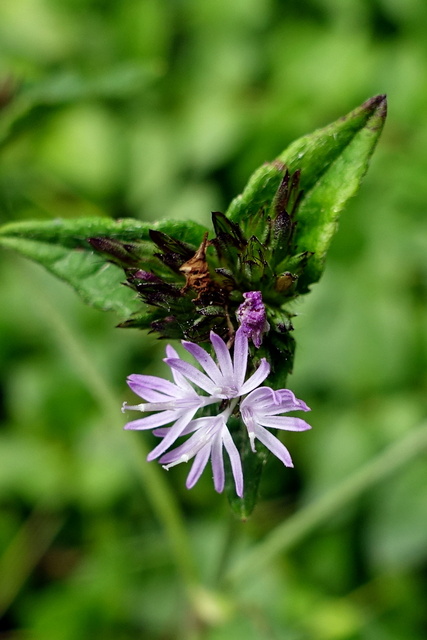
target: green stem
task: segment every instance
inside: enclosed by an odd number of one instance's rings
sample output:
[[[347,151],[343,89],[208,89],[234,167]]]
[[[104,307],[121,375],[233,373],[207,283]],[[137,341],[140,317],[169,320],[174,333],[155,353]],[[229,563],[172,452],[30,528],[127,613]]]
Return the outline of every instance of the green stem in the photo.
[[[235,543],[238,524],[240,524],[233,513],[228,513],[228,520],[224,534],[222,545],[218,562],[212,583],[214,588],[218,588],[222,586],[223,579],[226,574],[226,570],[235,548]]]
[[[17,531],[14,537],[0,559],[0,618],[10,606],[35,567],[52,543],[63,523],[63,518],[55,517],[45,511],[41,508],[35,508],[33,512]]]
[[[122,454],[129,458],[155,514],[165,529],[172,555],[175,563],[192,599],[198,583],[198,574],[184,520],[176,499],[170,489],[165,477],[165,473],[154,463],[148,464],[146,458],[148,452],[141,438],[137,439],[123,433],[120,428],[124,425],[113,416],[120,416],[121,401],[100,372],[90,355],[90,350],[72,330],[66,320],[54,305],[43,295],[38,294],[35,298],[37,305],[45,320],[50,326],[58,345],[70,360],[84,380],[88,388],[105,414],[105,422],[110,426],[112,442]],[[37,291],[43,291],[43,287],[39,286]],[[35,271],[31,270],[31,276]]]
[[[326,522],[336,513],[350,502],[392,474],[426,450],[427,446],[427,422],[417,428],[413,429],[397,442],[394,443],[359,470],[338,485],[310,504],[302,509],[286,521],[278,526],[261,542],[235,563],[226,577],[228,583],[235,584],[262,570],[280,554],[297,545],[317,528]]]

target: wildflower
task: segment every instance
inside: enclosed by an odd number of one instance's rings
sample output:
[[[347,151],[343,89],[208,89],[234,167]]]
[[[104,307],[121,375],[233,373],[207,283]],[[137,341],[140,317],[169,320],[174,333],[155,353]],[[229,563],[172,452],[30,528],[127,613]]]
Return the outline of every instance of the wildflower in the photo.
[[[270,326],[266,318],[266,311],[262,299],[262,295],[260,291],[251,291],[243,294],[244,302],[237,308],[237,318],[241,324],[242,329],[246,336],[252,340],[255,347],[260,348],[262,341],[262,334],[269,331]]]
[[[171,367],[174,383],[155,376],[133,374],[128,379],[129,387],[147,402],[132,406],[123,405],[123,410],[136,410],[153,413],[146,417],[127,423],[126,429],[152,429],[154,435],[163,439],[148,456],[149,461],[161,456],[159,462],[167,469],[181,463],[194,459],[186,484],[189,489],[197,482],[210,458],[215,489],[219,492],[224,490],[225,476],[223,452],[224,447],[229,457],[237,495],[243,496],[243,474],[240,456],[226,422],[237,408],[241,397],[245,396],[240,405],[240,413],[248,432],[251,449],[255,452],[255,438],[259,440],[288,466],[292,466],[290,455],[282,443],[264,427],[298,430],[309,429],[309,425],[299,418],[282,417],[278,414],[293,410],[310,410],[301,400],[297,400],[291,391],[284,389],[275,391],[267,387],[260,387],[270,372],[270,366],[264,357],[254,373],[246,379],[248,352],[248,334],[242,325],[235,334],[233,359],[223,339],[213,332],[209,335],[217,362],[199,345],[185,341],[181,342],[185,349],[195,358],[202,370],[181,359],[171,346],[167,345],[165,362]],[[210,416],[195,416],[198,410],[215,403],[221,403],[221,412]],[[166,452],[178,438],[191,434],[189,438],[174,449]],[[197,392],[194,385],[202,391]]]
[[[252,449],[255,453],[255,439],[259,440],[265,446],[288,467],[293,467],[291,456],[285,446],[264,427],[283,430],[298,431],[304,431],[312,427],[302,419],[294,417],[285,417],[278,415],[287,412],[297,410],[308,411],[310,410],[302,400],[297,399],[289,389],[283,389],[276,391],[268,387],[263,387],[255,390],[244,398],[240,406],[240,410],[243,421],[246,425]]]

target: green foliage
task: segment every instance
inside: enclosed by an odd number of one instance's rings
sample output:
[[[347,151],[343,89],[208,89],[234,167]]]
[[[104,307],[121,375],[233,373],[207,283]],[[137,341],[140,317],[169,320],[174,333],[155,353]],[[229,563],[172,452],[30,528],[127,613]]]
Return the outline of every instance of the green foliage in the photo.
[[[117,221],[106,218],[85,218],[68,221],[64,220],[56,220],[52,222],[22,222],[9,224],[0,229],[0,245],[14,249],[23,255],[41,264],[58,277],[72,286],[85,302],[101,310],[113,310],[124,316],[128,316],[137,311],[140,306],[131,290],[123,287],[123,273],[117,266],[111,263],[111,255],[95,254],[88,238],[99,237],[122,241],[128,243],[137,242],[142,259],[150,260],[154,250],[148,231],[153,228],[175,234],[187,241],[197,243],[204,229],[195,223],[182,223],[175,221],[164,221],[150,224],[137,221],[124,219]]]

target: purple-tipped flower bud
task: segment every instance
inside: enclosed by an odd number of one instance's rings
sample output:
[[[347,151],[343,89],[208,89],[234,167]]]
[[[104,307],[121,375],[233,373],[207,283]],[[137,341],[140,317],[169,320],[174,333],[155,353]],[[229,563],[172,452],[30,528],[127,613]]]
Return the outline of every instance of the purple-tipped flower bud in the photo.
[[[251,291],[243,294],[244,301],[238,308],[236,315],[246,336],[251,339],[256,348],[260,347],[262,343],[262,334],[269,331],[270,326],[266,318],[266,314],[265,307],[262,300],[262,295],[260,291]]]
[[[155,283],[160,283],[162,282],[161,278],[150,272],[148,272],[140,269],[134,273],[133,277],[139,280]]]

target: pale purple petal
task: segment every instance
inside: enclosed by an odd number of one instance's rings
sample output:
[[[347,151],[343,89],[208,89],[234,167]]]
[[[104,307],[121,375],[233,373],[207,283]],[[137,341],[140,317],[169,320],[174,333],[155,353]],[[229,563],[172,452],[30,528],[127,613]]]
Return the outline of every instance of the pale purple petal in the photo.
[[[293,467],[292,459],[286,447],[274,436],[267,430],[260,426],[256,426],[254,432],[257,439],[261,442],[278,458],[288,467]]]
[[[179,358],[179,356],[177,352],[173,346],[168,344],[165,349],[166,355],[169,358]]]
[[[210,454],[210,445],[206,444],[196,455],[192,466],[186,481],[186,486],[189,490],[194,486],[199,479],[208,462]]]
[[[160,458],[159,463],[166,465],[176,462],[183,456],[188,456],[188,460],[192,457],[203,447],[207,440],[201,435],[200,430],[197,430],[190,438],[183,443]]]
[[[221,370],[224,377],[231,380],[233,377],[233,368],[230,354],[229,350],[227,346],[220,336],[213,332],[210,332],[210,339],[212,344]]]
[[[294,396],[293,392],[287,389],[282,389],[275,391],[268,387],[262,387],[254,390],[241,402],[241,408],[251,407],[257,414],[268,415],[274,415],[290,411],[300,410],[305,411],[310,410],[305,403]]]
[[[279,406],[281,407],[280,412],[278,409],[274,408],[274,413],[279,413],[298,410],[306,411],[310,411],[310,408],[301,400],[296,398],[294,394],[291,390],[287,389],[280,389],[273,392],[274,396],[273,401],[274,407]]]
[[[195,393],[194,389],[181,373],[171,368],[172,375],[174,379],[175,384],[179,387],[185,390]],[[166,354],[167,358],[179,358],[179,356],[175,349],[170,345],[166,345]]]
[[[241,408],[250,407],[254,410],[260,410],[264,411],[272,406],[278,406],[280,401],[280,397],[275,398],[277,393],[272,389],[268,387],[260,387],[252,391],[245,397],[241,403]]]
[[[271,428],[293,431],[304,431],[312,428],[307,422],[299,418],[291,417],[271,416],[267,415],[268,416],[257,417],[258,424]]]
[[[233,475],[235,483],[236,492],[239,497],[243,497],[243,474],[241,461],[239,452],[230,434],[229,430],[225,428],[222,434],[224,446],[228,454],[230,461]]]
[[[246,373],[248,352],[248,340],[242,328],[239,328],[235,334],[234,349],[234,378],[238,388],[242,387]]]
[[[174,397],[179,397],[181,393],[180,389],[171,382],[160,377],[145,375],[133,374],[128,377],[127,381],[130,388],[139,396],[151,402],[161,401],[162,397],[157,397],[153,400],[147,397],[147,393],[164,394]]]
[[[203,348],[196,344],[189,342],[183,341],[182,343],[184,347],[199,363],[210,378],[214,381],[217,386],[221,386],[222,374],[218,367],[215,363],[212,358]]]
[[[191,421],[197,409],[193,409],[184,413],[182,416],[180,416],[173,426],[169,428],[167,435],[163,438],[162,442],[153,449],[147,456],[147,460],[151,461],[163,454],[169,447],[173,445],[177,438],[181,436],[185,428]]]
[[[249,377],[240,389],[241,395],[248,393],[253,390],[257,387],[266,379],[270,372],[270,366],[266,359],[262,357],[260,364],[257,369],[253,375]]]
[[[124,427],[125,430],[141,430],[152,429],[169,423],[176,419],[177,416],[176,411],[168,411],[170,410],[161,412],[127,423]]]
[[[170,400],[170,396],[166,396],[165,394],[149,389],[145,387],[143,389],[141,385],[138,385],[138,389],[136,389],[136,384],[131,386],[128,381],[128,384],[136,394],[140,396],[144,400],[150,402],[160,402]],[[137,374],[133,374],[136,376]]]
[[[191,421],[184,429],[181,434],[181,436],[186,435],[192,433],[200,428],[197,423],[198,419]],[[153,435],[160,437],[166,437],[170,430],[174,427],[161,427],[153,430]]]
[[[170,358],[166,358],[165,362],[172,368],[183,374],[183,375],[209,394],[214,395],[218,387],[208,377],[197,369],[192,365],[180,359]]]
[[[223,455],[222,439],[220,430],[214,437],[212,444],[211,455],[211,460],[213,476],[214,485],[215,489],[219,494],[224,490],[225,477]],[[225,424],[224,427],[226,429]]]

